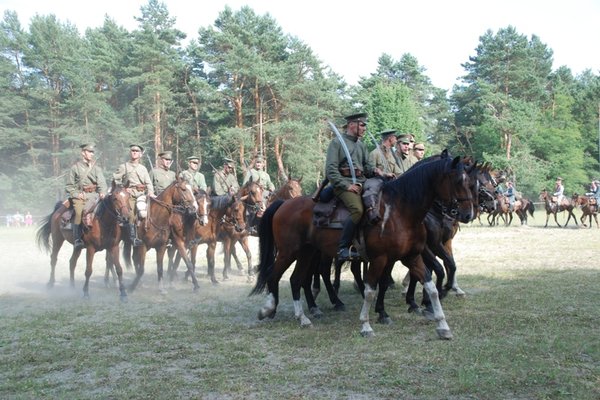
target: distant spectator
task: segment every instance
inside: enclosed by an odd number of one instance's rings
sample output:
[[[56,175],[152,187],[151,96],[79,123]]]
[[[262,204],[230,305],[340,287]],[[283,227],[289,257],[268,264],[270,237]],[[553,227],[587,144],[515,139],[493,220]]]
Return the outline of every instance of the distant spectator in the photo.
[[[13,215],[12,220],[13,218],[13,225],[19,228],[24,221],[24,218],[22,214],[18,211]]]
[[[6,217],[6,225],[7,227],[11,227],[12,225],[12,215],[7,214]]]
[[[29,211],[28,211],[26,215],[25,216],[25,225],[28,226],[28,227],[33,225],[33,218]]]

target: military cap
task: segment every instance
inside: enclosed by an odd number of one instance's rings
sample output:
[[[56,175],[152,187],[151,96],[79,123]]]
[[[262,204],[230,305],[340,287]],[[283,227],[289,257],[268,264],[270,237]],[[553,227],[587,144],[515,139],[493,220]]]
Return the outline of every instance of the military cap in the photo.
[[[399,142],[409,144],[410,142],[410,135],[408,134],[401,134],[397,136],[397,139]]]
[[[387,130],[380,133],[381,138],[384,139],[388,138],[390,136],[395,135],[397,131],[395,130]]]
[[[416,150],[425,150],[424,144],[422,143],[415,143],[414,148]]]
[[[557,181],[561,181],[564,180],[560,177],[557,177],[556,180]]]
[[[235,163],[233,162],[235,161],[229,158],[224,158],[223,160],[223,164],[226,165],[231,166],[229,167],[234,167]]]
[[[82,150],[82,151],[95,152],[95,148],[94,144],[84,144],[80,145],[80,147]]]
[[[258,161],[263,162],[264,160],[264,159],[262,155],[258,155],[255,157],[255,161]]]
[[[196,156],[189,156],[191,157],[187,157],[187,161],[189,162],[190,161],[195,161],[193,160],[199,161],[200,159],[200,157]]]
[[[357,121],[365,123],[367,123],[368,114],[366,113],[356,113],[358,114],[353,114],[345,117],[346,123]]]
[[[168,160],[172,160],[172,151],[165,151],[158,154],[158,157]]]
[[[142,146],[135,144],[131,144],[129,146],[131,151],[132,150],[138,150],[142,152],[144,151],[144,148]]]

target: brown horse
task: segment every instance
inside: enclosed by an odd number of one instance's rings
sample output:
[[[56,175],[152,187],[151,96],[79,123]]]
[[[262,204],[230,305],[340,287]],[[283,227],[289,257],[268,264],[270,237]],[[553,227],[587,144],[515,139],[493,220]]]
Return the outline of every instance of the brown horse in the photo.
[[[185,224],[184,217],[190,220],[195,220],[198,205],[190,185],[184,180],[179,178],[170,185],[155,198],[149,198],[147,216],[138,223],[138,234],[143,243],[139,246],[134,247],[133,258],[136,272],[136,276],[130,286],[130,290],[134,290],[144,273],[146,252],[152,247],[156,250],[158,285],[161,293],[165,293],[163,282],[163,259],[170,238],[173,245],[183,257],[189,272],[193,270],[193,266],[186,254],[185,243]],[[126,240],[124,248],[125,259],[130,260],[131,243]],[[200,287],[195,277],[192,273],[193,286],[196,291]]]
[[[472,193],[469,186],[469,180],[459,156],[453,160],[446,158],[421,165],[412,169],[398,178],[384,184],[380,211],[383,218],[378,224],[363,229],[367,257],[370,261],[364,292],[364,301],[360,316],[362,324],[361,335],[366,336],[374,335],[369,320],[369,309],[375,297],[375,288],[379,285],[376,309],[382,319],[389,321],[383,302],[387,284],[386,277],[396,261],[400,260],[425,287],[432,301],[439,338],[450,339],[452,335],[441,306],[437,290],[431,279],[431,275],[425,267],[421,254],[425,245],[426,233],[422,221],[436,198],[448,204],[456,204],[457,218],[465,223],[474,216]],[[336,255],[340,230],[316,228],[313,224],[313,202],[311,196],[302,196],[288,201],[275,203],[267,209],[261,222],[259,239],[261,256],[257,281],[251,294],[256,294],[268,289],[267,301],[259,313],[259,319],[274,317],[279,300],[278,282],[287,268],[296,260],[296,267],[290,278],[296,318],[304,325],[311,325],[310,321],[304,314],[300,300],[300,288],[309,280],[306,275],[311,273],[313,259],[321,254],[332,258]]]
[[[535,209],[533,202],[529,199],[522,197],[514,202],[513,206],[513,210],[520,220],[522,225],[527,225],[528,214],[533,217]]]
[[[540,201],[544,201],[545,205],[546,213],[547,213],[545,227],[547,227],[550,214],[552,214],[557,225],[561,228],[561,226],[557,220],[557,212],[567,211],[568,215],[567,221],[565,223],[564,227],[566,227],[572,216],[574,223],[578,226],[577,220],[573,212],[575,206],[567,197],[563,197],[563,198],[559,205],[555,198],[548,193],[546,189],[543,189],[540,193],[539,197]]]
[[[598,228],[600,228],[597,217],[598,209],[598,204],[596,198],[592,196],[588,196],[578,195],[576,192],[572,197],[572,201],[575,206],[581,208],[582,212],[580,219],[582,226],[587,227],[587,225],[584,218],[589,217],[589,228],[592,228],[592,218],[593,218]]]
[[[120,297],[124,302],[127,297],[126,291],[122,281],[122,269],[119,258],[119,243],[121,239],[121,223],[127,221],[130,212],[128,200],[130,196],[126,189],[113,184],[110,194],[96,204],[90,224],[84,227],[82,237],[86,250],[86,279],[83,289],[84,297],[89,297],[89,280],[91,276],[94,255],[98,251],[107,249],[107,260],[115,264],[119,285]],[[51,272],[48,287],[53,287],[55,280],[55,270],[58,253],[64,241],[73,242],[72,228],[66,228],[62,222],[63,214],[69,211],[62,202],[56,204],[55,211],[43,220],[37,232],[37,242],[39,247],[51,252]],[[70,266],[70,283],[74,288],[74,271],[82,249],[74,249],[69,262]]]
[[[272,193],[267,202],[267,206],[278,200],[286,200],[298,197],[302,195],[302,189],[301,184],[302,178],[297,179],[295,178],[289,178],[287,182],[277,190]]]

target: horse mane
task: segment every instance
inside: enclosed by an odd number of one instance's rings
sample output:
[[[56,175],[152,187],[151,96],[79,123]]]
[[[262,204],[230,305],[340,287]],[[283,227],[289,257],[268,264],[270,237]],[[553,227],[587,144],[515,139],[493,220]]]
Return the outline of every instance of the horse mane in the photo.
[[[222,210],[226,208],[231,204],[232,200],[232,196],[230,195],[223,195],[219,196],[211,196],[211,209],[220,210]]]
[[[393,198],[399,197],[404,202],[411,204],[421,204],[426,193],[431,189],[423,183],[429,180],[432,176],[447,172],[450,165],[455,161],[450,158],[440,158],[432,161],[426,159],[422,160],[399,177],[383,184],[383,193]]]

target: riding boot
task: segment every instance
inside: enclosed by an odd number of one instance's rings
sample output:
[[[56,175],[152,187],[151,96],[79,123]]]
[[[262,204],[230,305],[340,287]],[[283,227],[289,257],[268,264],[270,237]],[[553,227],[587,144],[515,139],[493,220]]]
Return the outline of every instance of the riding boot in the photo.
[[[75,249],[79,249],[84,247],[84,243],[82,239],[82,231],[81,226],[82,225],[73,223],[72,226],[73,236],[74,242],[73,240],[73,245]]]
[[[355,249],[350,247],[353,239],[356,227],[356,226],[350,217],[344,223],[342,234],[339,241],[338,250],[338,254],[337,256],[339,261],[349,261],[360,256]]]
[[[143,244],[141,240],[137,237],[137,228],[135,224],[130,223],[129,226],[129,234],[132,245],[135,247],[141,246]]]
[[[363,199],[367,214],[369,224],[374,225],[378,223],[380,219],[379,211],[377,205],[377,194],[374,195],[364,196]]]

